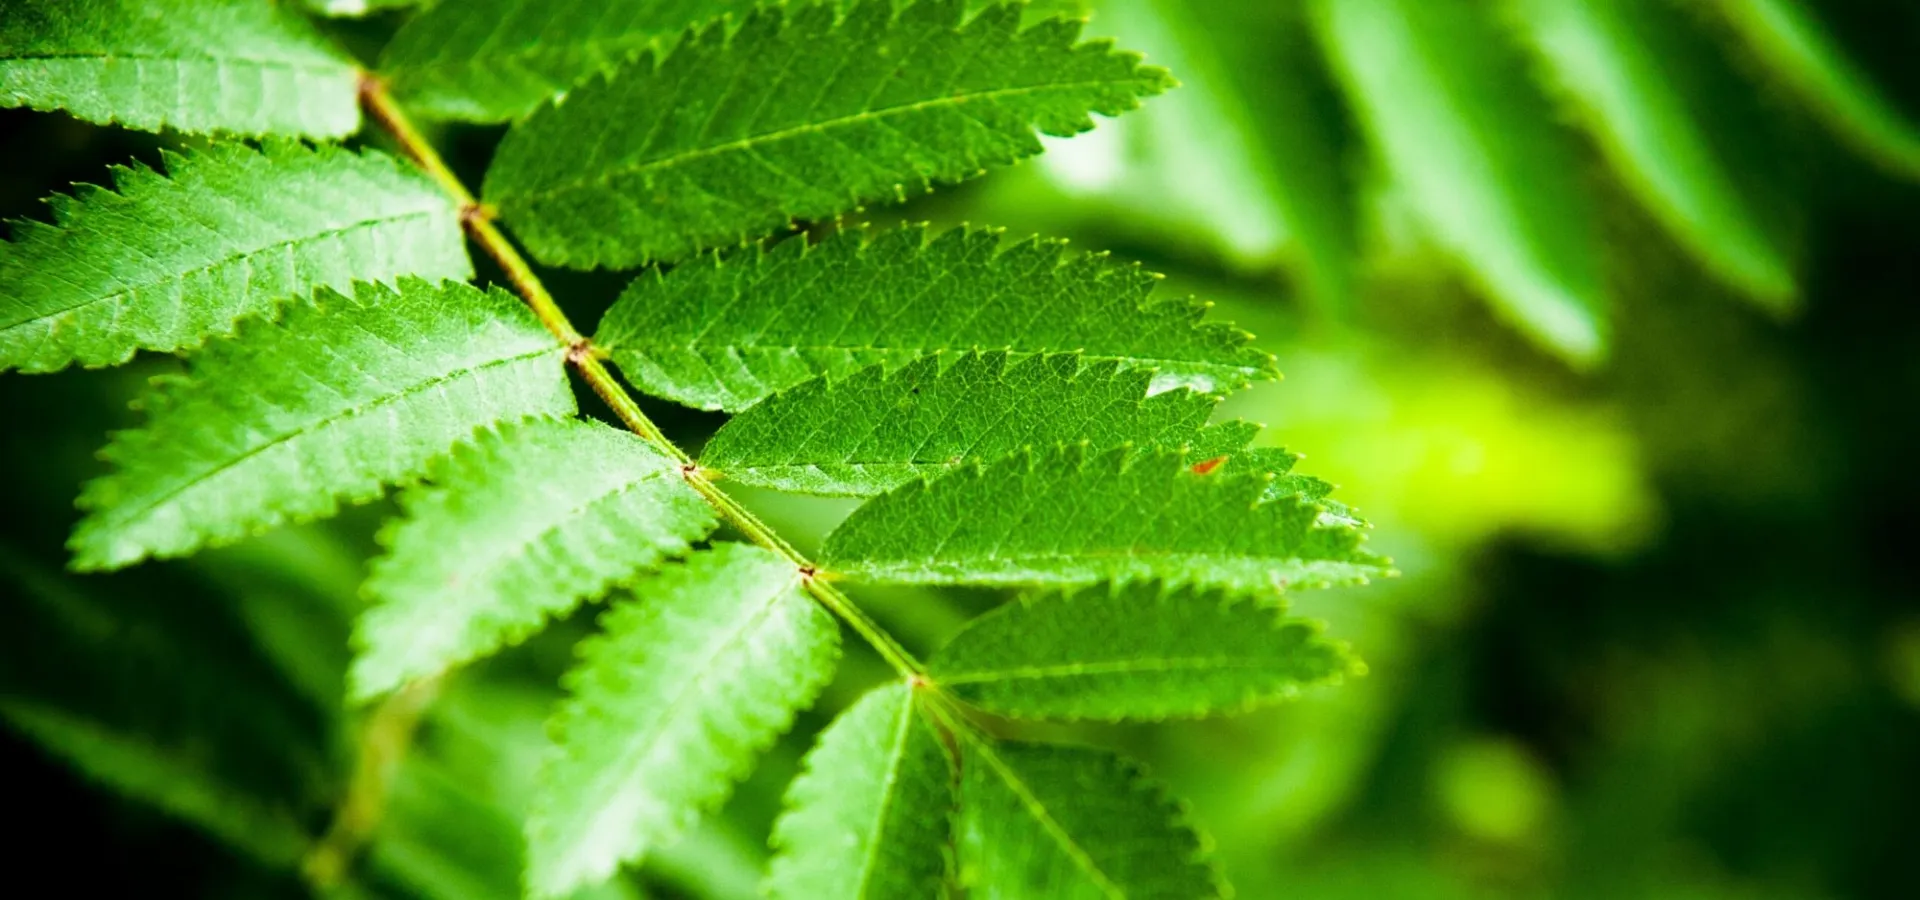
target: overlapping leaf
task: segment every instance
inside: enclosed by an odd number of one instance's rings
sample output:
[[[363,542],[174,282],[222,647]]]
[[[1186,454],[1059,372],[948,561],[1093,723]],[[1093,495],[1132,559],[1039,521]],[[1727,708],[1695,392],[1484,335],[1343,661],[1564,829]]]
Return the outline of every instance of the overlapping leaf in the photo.
[[[1077,44],[1079,23],[1051,19],[1021,31],[1019,4],[996,5],[963,22],[961,0],[925,0],[897,10],[891,0],[856,0],[842,17],[829,3],[763,9],[747,16],[734,34],[716,25],[690,37],[662,60],[657,54],[569,91],[563,101],[544,106],[506,135],[486,179],[485,193],[536,257],[554,265],[620,267],[687,256],[700,249],[766,235],[797,219],[827,218],[877,200],[893,200],[1040,152],[1036,132],[1066,136],[1092,128],[1090,113],[1116,116],[1170,85],[1169,76],[1099,42]]]
[[[138,349],[173,351],[229,331],[244,314],[271,312],[276,300],[309,295],[317,286],[347,291],[355,280],[376,281],[406,276],[465,279],[471,274],[455,206],[434,184],[384,154],[276,142],[259,151],[240,144],[219,144],[183,155],[166,154],[167,175],[142,167],[116,169],[115,191],[82,185],[75,197],[50,197],[55,223],[14,222],[14,241],[0,244],[0,367],[46,372],[74,362],[95,367],[123,362]]]
[[[112,568],[150,556],[180,556],[204,546],[230,542],[276,525],[328,514],[340,504],[376,497],[383,486],[418,476],[428,461],[483,425],[538,414],[566,414],[575,410],[560,347],[518,300],[502,291],[405,279],[395,288],[361,284],[352,298],[324,290],[315,301],[296,303],[278,324],[256,319],[243,324],[236,337],[215,341],[190,360],[186,374],[162,378],[141,402],[149,417],[145,428],[117,433],[104,454],[116,470],[88,485],[79,502],[89,512],[70,541],[78,568]]]
[[[657,0],[611,3],[601,0],[474,0],[440,4],[418,15],[399,30],[383,52],[380,69],[410,108],[429,115],[482,122],[503,121],[521,116],[590,75],[617,67],[649,48],[664,49],[691,26],[729,13],[742,15],[755,7],[753,0]]]
[[[1336,681],[1358,666],[1341,644],[1322,638],[1319,627],[1210,590],[1166,589],[1151,582],[1121,586],[1104,585],[1061,595],[1039,595],[1008,604],[971,622],[929,663],[929,673],[939,685],[984,710],[1017,718],[1126,720],[1200,716],[1241,710],[1292,696],[1304,687]]]
[[[1031,900],[1201,900],[1226,896],[1225,883],[1206,858],[1202,839],[1185,823],[1182,809],[1134,763],[1109,752],[1087,748],[1030,744],[992,744],[971,736],[963,745],[961,800],[955,835],[961,883],[970,896]]]
[[[1388,571],[1386,561],[1362,549],[1359,529],[1347,518],[1328,514],[1323,503],[1298,495],[1268,496],[1274,477],[1227,466],[1201,475],[1186,454],[1171,451],[1093,454],[1073,447],[1019,454],[988,465],[966,467],[933,482],[914,482],[863,505],[828,537],[820,562],[842,576],[890,583],[1064,586],[1115,580],[1155,579],[1257,593],[1358,582]]]
[[[1182,389],[1146,396],[1151,374],[1106,363],[1083,369],[1076,355],[1033,356],[1009,365],[1008,353],[928,356],[890,373],[876,365],[839,381],[816,379],[762,401],[729,421],[706,445],[701,462],[733,481],[801,492],[861,496],[877,494],[916,478],[938,475],[969,461],[993,460],[1029,446],[1049,447],[1078,441],[1102,448],[1131,444],[1178,448],[1193,441],[1217,403],[1213,397]]]
[[[484,433],[472,444],[460,448],[431,474],[430,483],[401,495],[408,518],[383,536],[390,552],[375,563],[365,589],[377,604],[364,614],[355,639],[363,651],[353,670],[354,694],[366,698],[520,641],[575,604],[667,559],[683,555],[717,525],[712,508],[682,480],[677,463],[630,433],[579,420],[536,419]]]
[[[358,73],[351,57],[324,39],[287,4],[236,0],[9,0],[0,6],[0,107],[60,108],[86,120],[151,130],[324,137],[342,137],[359,128]]]
[[[651,846],[679,834],[702,812],[720,803],[761,752],[828,681],[838,652],[838,634],[832,618],[802,592],[799,573],[786,561],[763,549],[725,542],[634,586],[635,600],[617,603],[604,618],[604,633],[582,644],[580,665],[566,677],[570,694],[551,724],[556,743],[540,771],[540,789],[528,824],[529,888],[536,896],[555,897],[610,876],[622,861],[639,859]]]
[[[1392,174],[1404,188],[1433,238],[1460,258],[1512,320],[1548,346],[1579,362],[1602,356],[1606,343],[1605,302],[1588,202],[1576,177],[1579,159],[1539,94],[1511,87],[1526,82],[1526,69],[1481,5],[1470,0],[1320,0],[1314,4],[1315,21],[1336,69]]]
[[[787,794],[786,811],[776,824],[772,842],[776,850],[765,884],[767,895],[775,900],[880,900],[940,896],[947,869],[948,824],[954,802],[954,768],[938,735],[917,708],[912,689],[902,683],[874,690],[845,712],[822,734]]]
[[[930,238],[923,228],[902,228],[869,237],[861,232],[840,232],[812,248],[799,241],[691,261],[664,274],[645,273],[628,288],[603,320],[595,341],[608,349],[624,374],[644,391],[702,408],[736,410],[820,375],[842,377],[879,362],[894,368],[938,350],[1005,350],[1017,354],[1076,352],[1089,364],[1107,363],[1157,370],[1154,389],[1180,385],[1220,392],[1276,374],[1271,356],[1247,346],[1248,335],[1228,327],[1197,322],[1204,308],[1186,300],[1150,301],[1155,276],[1093,256],[1067,256],[1061,243],[1033,240],[1004,247],[997,233],[959,228]]]

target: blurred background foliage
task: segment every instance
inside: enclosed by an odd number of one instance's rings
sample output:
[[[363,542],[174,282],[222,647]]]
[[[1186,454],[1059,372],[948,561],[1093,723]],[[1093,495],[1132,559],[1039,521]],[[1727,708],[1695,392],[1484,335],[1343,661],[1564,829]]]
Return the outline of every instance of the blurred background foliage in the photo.
[[[1920,896],[1920,562],[1900,526],[1919,507],[1920,275],[1920,6],[1883,0],[1055,0],[1178,74],[1184,88],[1025,164],[870,218],[982,222],[1063,236],[1169,274],[1166,290],[1203,296],[1278,354],[1290,379],[1236,398],[1228,412],[1260,420],[1372,519],[1404,578],[1295,599],[1371,661],[1369,676],[1245,718],[1145,728],[1052,729],[1137,752],[1192,802],[1244,898],[1561,897],[1802,898]],[[0,765],[24,823],[6,855],[28,869],[81,857],[89,888],[199,897],[301,896],[515,898],[521,816],[556,679],[591,610],[515,651],[371,712],[341,702],[348,633],[377,509],[181,561],[81,579],[62,570],[73,496],[142,380],[177,363],[152,357],[129,369],[0,378]],[[883,670],[859,655],[720,817],[596,897],[752,897],[780,794],[814,732]],[[38,199],[133,155],[153,162],[162,140],[9,109],[0,113],[0,215],[44,217]],[[997,594],[894,590],[863,595],[912,644],[931,647]],[[845,507],[752,495],[780,527],[816,540]],[[589,319],[613,297],[619,277],[555,274],[555,287]],[[329,26],[370,55],[398,20],[388,12]],[[457,129],[440,136],[472,176],[498,131]],[[713,418],[661,408],[676,432],[697,442]]]

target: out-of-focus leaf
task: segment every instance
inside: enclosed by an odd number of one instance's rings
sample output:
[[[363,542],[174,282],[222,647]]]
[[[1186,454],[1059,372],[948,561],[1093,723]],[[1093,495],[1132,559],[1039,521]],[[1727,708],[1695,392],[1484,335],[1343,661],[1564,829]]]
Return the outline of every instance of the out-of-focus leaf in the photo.
[[[1092,134],[1054,145],[1040,165],[1067,194],[1104,199],[1131,220],[1157,222],[1163,240],[1178,243],[1197,235],[1234,265],[1254,267],[1292,261],[1314,294],[1327,303],[1343,303],[1351,291],[1355,250],[1353,204],[1340,169],[1340,122],[1332,91],[1297,6],[1277,2],[1183,4],[1174,0],[1106,0],[1097,5],[1090,30],[1114,36],[1177,73],[1183,86],[1132,117],[1104,124]]]
[[[1773,310],[1792,306],[1796,289],[1790,265],[1747,197],[1766,194],[1774,187],[1730,168],[1716,140],[1742,140],[1744,134],[1715,133],[1714,98],[1705,95],[1699,70],[1712,51],[1679,12],[1668,9],[1665,0],[1516,0],[1515,18],[1614,166],[1642,202],[1716,276]]]
[[[1578,178],[1582,160],[1527,77],[1527,70],[1483,5],[1465,0],[1316,0],[1312,8],[1321,40],[1392,176],[1404,185],[1428,232],[1461,261],[1509,318],[1541,342],[1577,363],[1593,362],[1605,353],[1608,332],[1598,250],[1589,221],[1589,201]]]
[[[1720,6],[1728,20],[1760,57],[1812,106],[1837,134],[1883,167],[1907,177],[1920,179],[1920,127],[1900,112],[1867,73],[1861,70],[1826,29],[1810,4],[1799,0],[1721,0]]]

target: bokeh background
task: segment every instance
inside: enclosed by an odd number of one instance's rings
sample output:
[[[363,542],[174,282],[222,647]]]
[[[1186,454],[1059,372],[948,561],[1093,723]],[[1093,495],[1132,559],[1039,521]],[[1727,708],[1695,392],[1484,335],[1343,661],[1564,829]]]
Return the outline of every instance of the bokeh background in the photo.
[[[1233,399],[1228,412],[1260,421],[1366,515],[1404,575],[1386,583],[1295,598],[1370,661],[1369,675],[1254,715],[1199,723],[1047,731],[1127,748],[1188,798],[1243,898],[1489,897],[1906,898],[1920,896],[1920,560],[1909,531],[1920,497],[1920,7],[1893,0],[1064,0],[1107,34],[1174,70],[1184,87],[1033,160],[868,218],[990,223],[1139,261],[1261,337],[1289,377]],[[66,574],[62,544],[105,432],[136,421],[126,402],[169,358],[119,369],[0,380],[0,778],[19,825],[2,852],[22,885],[63,857],[76,888],[204,897],[338,897],[517,898],[520,818],[556,679],[593,609],[514,652],[453,676],[423,710],[345,708],[340,684],[379,505],[193,558],[100,577]],[[884,670],[851,646],[843,675],[718,817],[594,897],[753,897],[780,794],[815,732]],[[0,109],[0,215],[46,217],[40,198],[176,141]],[[878,617],[923,649],[1000,595],[902,590],[861,594]],[[752,495],[753,505],[804,542],[824,534],[846,507]],[[310,851],[340,810],[371,842],[345,873],[318,872]],[[620,276],[554,273],[555,290],[589,322],[619,289]],[[399,20],[390,12],[328,26],[369,56]],[[438,138],[476,176],[498,131],[457,129]],[[718,420],[662,406],[669,430],[695,444]]]

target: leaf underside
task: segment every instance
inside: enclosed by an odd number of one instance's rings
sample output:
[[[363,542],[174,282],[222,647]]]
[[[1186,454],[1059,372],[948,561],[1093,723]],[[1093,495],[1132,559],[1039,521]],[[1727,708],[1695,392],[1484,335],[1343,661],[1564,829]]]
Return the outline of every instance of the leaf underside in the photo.
[[[565,678],[569,693],[549,727],[556,740],[539,773],[539,791],[527,824],[529,891],[539,897],[557,897],[610,876],[621,862],[640,859],[650,847],[680,834],[698,814],[718,805],[754,762],[829,680],[839,650],[835,621],[803,593],[795,567],[770,552],[743,544],[721,543],[634,585],[634,599],[617,602],[603,618],[603,633],[581,643],[580,662]]]
[[[607,0],[471,0],[437,5],[409,19],[383,50],[379,66],[397,97],[418,114],[476,122],[499,122],[519,117],[588,76],[613,69],[648,48],[663,50],[693,25],[727,14],[744,14],[755,7],[754,0],[656,0],[610,4]]]
[[[1205,309],[1188,299],[1152,301],[1155,277],[1132,266],[1115,265],[1098,256],[1067,254],[1062,242],[1030,240],[1006,246],[994,232],[963,228],[931,236],[926,228],[908,227],[869,235],[862,231],[840,231],[814,247],[799,241],[698,258],[668,272],[643,274],[620,296],[599,327],[596,339],[640,390],[696,407],[734,411],[818,376],[845,377],[874,364],[898,367],[937,351],[1004,350],[1017,355],[1075,352],[1088,364],[1110,363],[1155,371],[1154,390],[1181,385],[1212,393],[1277,376],[1272,357],[1247,345],[1251,337],[1231,327],[1198,321]]]
[[[569,415],[575,409],[560,347],[519,300],[499,289],[484,292],[459,283],[402,279],[396,287],[361,284],[352,297],[323,290],[314,300],[295,303],[279,322],[249,319],[234,337],[214,341],[190,359],[186,374],[159,378],[140,403],[148,415],[145,428],[116,433],[103,455],[115,469],[87,485],[79,502],[88,513],[70,542],[78,569],[115,568],[149,557],[171,557],[234,541],[277,525],[329,515],[341,504],[371,500],[384,486],[418,477],[428,461],[484,425],[538,414]]]
[[[841,18],[830,3],[764,8],[746,16],[734,33],[717,24],[688,37],[662,60],[656,52],[605,77],[592,79],[536,111],[507,134],[485,179],[485,194],[537,259],[573,268],[629,267],[767,235],[796,220],[832,217],[873,201],[898,200],[1040,152],[1036,132],[1066,137],[1092,128],[1090,113],[1116,116],[1170,86],[1170,77],[1101,41],[1077,45],[1080,23],[1051,19],[1020,30],[1020,4],[993,6],[963,23],[961,0],[924,0],[896,11],[891,0],[856,0]]]
[[[937,476],[964,463],[997,459],[1029,446],[1051,446],[1082,441],[1099,449],[1131,444],[1178,449],[1194,441],[1216,404],[1216,398],[1183,389],[1146,396],[1152,373],[1104,363],[1083,367],[1076,355],[1031,356],[1010,364],[1007,352],[927,356],[890,373],[877,364],[840,380],[813,380],[766,399],[729,420],[703,448],[702,463],[732,481],[804,493],[863,496],[881,493],[917,478]]]
[[[1336,681],[1358,667],[1343,645],[1323,638],[1317,626],[1217,592],[1188,589],[1169,590],[1148,581],[1121,586],[1102,585],[1071,593],[1033,596],[1006,605],[969,623],[929,663],[929,675],[954,695],[990,712],[1010,717],[1042,719],[1151,720],[1237,712],[1296,695],[1303,688]]]
[[[940,896],[947,869],[948,824],[954,803],[954,767],[932,726],[919,711],[911,688],[896,683],[872,691],[836,719],[804,760],[804,771],[792,783],[771,841],[774,850],[764,889],[773,900],[886,900]]]
[[[339,138],[359,129],[358,73],[353,61],[286,4],[244,0],[9,0],[0,6],[0,106],[66,111],[81,119],[139,129]]]
[[[471,275],[455,204],[423,176],[385,154],[270,142],[262,151],[228,142],[181,154],[166,153],[166,176],[145,167],[115,169],[115,191],[82,184],[74,197],[52,196],[53,224],[17,220],[12,242],[0,244],[0,370],[51,371],[69,364],[100,366],[124,362],[137,350],[177,351],[230,331],[242,315],[271,313],[277,300],[306,296],[319,286],[348,291],[354,281],[390,281],[402,276],[463,279]]]
[[[966,467],[933,482],[914,482],[862,505],[828,537],[821,552],[821,565],[849,578],[887,583],[1058,586],[1153,579],[1254,593],[1362,582],[1389,571],[1385,560],[1362,549],[1360,529],[1349,519],[1327,514],[1325,504],[1300,495],[1268,496],[1273,477],[1226,466],[1203,475],[1194,472],[1185,453],[1157,452],[1088,454],[1076,447],[1022,453],[988,465]]]
[[[406,517],[381,535],[389,551],[375,562],[364,591],[375,603],[363,615],[354,637],[361,651],[352,671],[353,695],[364,699],[526,639],[550,618],[565,615],[578,603],[688,550],[718,525],[712,508],[682,480],[677,463],[631,433],[583,420],[539,418],[488,430],[431,469],[428,482],[400,495]]]
[[[1223,880],[1207,860],[1200,837],[1184,822],[1184,811],[1133,762],[1110,752],[1088,748],[1020,743],[990,744],[975,738],[964,743],[959,811],[955,830],[961,882],[970,896],[1030,900],[1197,900],[1226,896]]]

